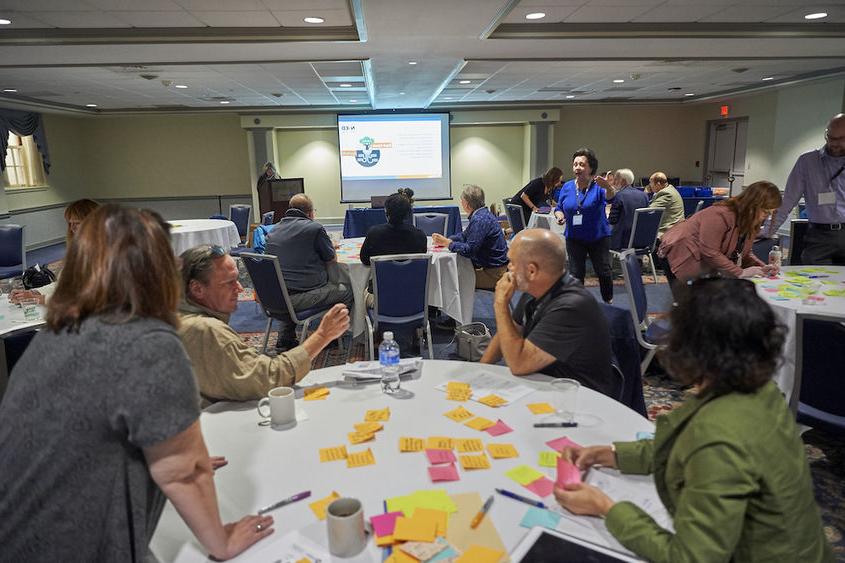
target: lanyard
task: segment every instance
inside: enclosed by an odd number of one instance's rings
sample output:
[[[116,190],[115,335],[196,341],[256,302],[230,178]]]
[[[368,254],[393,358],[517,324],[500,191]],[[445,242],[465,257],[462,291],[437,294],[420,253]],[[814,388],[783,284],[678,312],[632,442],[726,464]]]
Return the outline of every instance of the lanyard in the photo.
[[[832,183],[844,170],[845,172],[845,165],[844,165],[839,168],[839,170],[830,178],[829,183]]]
[[[592,181],[587,187],[584,192],[584,196],[582,200],[579,196],[580,190],[576,183],[576,192],[575,194],[577,206],[576,214],[581,214],[581,212],[583,207],[583,203],[585,203],[589,193],[590,189],[594,183]]]

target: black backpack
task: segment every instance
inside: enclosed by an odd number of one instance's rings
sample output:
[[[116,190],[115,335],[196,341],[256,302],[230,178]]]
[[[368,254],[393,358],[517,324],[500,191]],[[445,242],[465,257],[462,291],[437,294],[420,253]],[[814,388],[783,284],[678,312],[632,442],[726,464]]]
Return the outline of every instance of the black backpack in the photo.
[[[22,276],[22,281],[24,288],[28,290],[38,288],[49,284],[56,281],[56,274],[51,271],[48,267],[37,264],[26,269]]]

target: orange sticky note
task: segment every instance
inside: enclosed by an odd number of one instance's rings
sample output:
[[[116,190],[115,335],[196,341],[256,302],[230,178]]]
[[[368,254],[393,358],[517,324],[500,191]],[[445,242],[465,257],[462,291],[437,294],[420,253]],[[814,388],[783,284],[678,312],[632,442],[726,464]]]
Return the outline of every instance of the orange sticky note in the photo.
[[[422,519],[399,517],[396,521],[393,537],[397,541],[412,541],[433,542],[435,539],[437,526],[436,522],[426,519]]]
[[[401,437],[399,443],[399,448],[401,452],[416,452],[424,450],[424,440],[420,438],[406,437]]]
[[[449,514],[445,511],[427,508],[417,508],[413,513],[412,519],[417,520],[421,520],[434,523],[436,527],[435,532],[436,536],[446,537]]]
[[[406,553],[398,549],[394,549],[391,555],[386,559],[385,559],[384,563],[420,563],[417,559]]]
[[[349,453],[347,457],[347,467],[350,468],[360,467],[375,464],[375,459],[370,448],[362,452]]]
[[[555,409],[548,403],[537,403],[527,404],[527,406],[533,414],[550,414],[555,412]]]
[[[458,452],[479,452],[484,450],[483,442],[479,439],[455,439],[456,448]]]
[[[497,563],[505,554],[505,552],[484,547],[476,545],[471,545],[468,549],[464,551],[462,555],[455,560],[455,563]]]
[[[458,457],[464,470],[475,469],[483,469],[490,468],[490,461],[484,453],[477,455],[463,455]]]
[[[326,398],[330,393],[329,389],[325,387],[313,387],[305,389],[304,394],[304,398],[306,401],[321,400]]]
[[[453,410],[445,413],[445,416],[457,422],[461,422],[475,416],[469,411],[462,406],[461,406]]]
[[[320,462],[326,462],[342,460],[347,458],[347,454],[346,447],[342,445],[341,446],[319,449]]]
[[[360,432],[356,431],[354,432],[348,433],[348,438],[351,443],[354,444],[362,443],[374,439],[374,433],[370,432]]]
[[[380,431],[383,429],[383,424],[376,422],[365,422],[361,423],[354,424],[354,427],[357,432],[366,433],[372,433]]]
[[[425,445],[425,449],[447,449],[451,450],[454,446],[453,439],[446,437],[435,436],[428,438]]]
[[[365,415],[365,421],[371,422],[384,421],[388,421],[390,418],[390,411],[389,407],[379,410],[368,410]]]
[[[488,444],[487,448],[491,456],[496,459],[511,458],[519,457],[519,454],[516,449],[512,444]]]
[[[491,407],[499,407],[507,404],[506,400],[499,396],[494,394],[493,394],[480,398],[479,401],[481,403]]]
[[[326,511],[329,504],[341,496],[336,492],[334,490],[331,494],[324,498],[310,504],[309,506],[319,520],[324,520],[326,517]]]
[[[477,430],[482,431],[495,425],[494,421],[481,417],[476,417],[469,421],[464,424],[469,427]]]
[[[394,545],[395,541],[392,535],[387,536],[380,536],[382,537],[376,536],[375,541],[376,545],[380,547],[384,547]]]

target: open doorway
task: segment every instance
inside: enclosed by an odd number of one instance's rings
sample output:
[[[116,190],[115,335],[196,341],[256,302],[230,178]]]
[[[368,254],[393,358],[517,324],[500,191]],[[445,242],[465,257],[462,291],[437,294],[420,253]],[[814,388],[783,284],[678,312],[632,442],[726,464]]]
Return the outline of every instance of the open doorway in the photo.
[[[748,117],[725,119],[708,121],[704,178],[705,184],[714,187],[724,187],[729,188],[731,197],[740,192],[744,183],[748,122]]]

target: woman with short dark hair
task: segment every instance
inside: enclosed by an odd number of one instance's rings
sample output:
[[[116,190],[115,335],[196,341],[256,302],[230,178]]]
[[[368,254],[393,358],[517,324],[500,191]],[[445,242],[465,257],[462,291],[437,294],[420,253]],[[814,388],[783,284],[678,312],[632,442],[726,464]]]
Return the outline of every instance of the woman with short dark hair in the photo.
[[[646,560],[658,562],[701,561],[834,561],[822,527],[804,447],[791,412],[771,376],[779,362],[786,331],[770,308],[758,295],[751,281],[725,278],[706,278],[693,281],[691,291],[685,292],[671,315],[672,328],[665,349],[660,353],[661,363],[674,378],[693,387],[693,397],[666,415],[658,417],[654,439],[603,446],[565,448],[561,454],[583,469],[596,465],[619,468],[624,473],[653,474],[660,498],[673,519],[674,532],[662,528],[641,508],[630,502],[615,502],[595,486],[580,483],[553,490],[560,505],[577,514],[605,516],[607,528],[621,544]]]
[[[221,523],[213,480],[213,464],[206,449],[199,424],[199,397],[190,362],[175,330],[180,289],[179,273],[169,240],[168,225],[154,212],[106,205],[86,218],[69,248],[62,277],[48,307],[47,328],[36,335],[13,370],[0,409],[0,559],[13,561],[143,561],[165,501],[169,499],[203,546],[219,560],[233,557],[273,531],[271,517],[248,516],[227,526]]]

